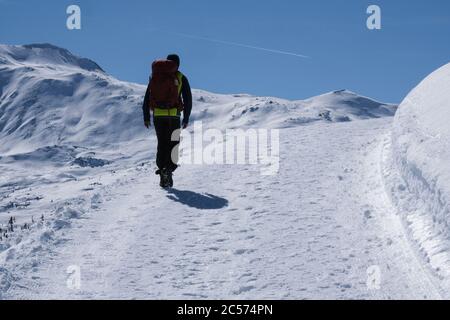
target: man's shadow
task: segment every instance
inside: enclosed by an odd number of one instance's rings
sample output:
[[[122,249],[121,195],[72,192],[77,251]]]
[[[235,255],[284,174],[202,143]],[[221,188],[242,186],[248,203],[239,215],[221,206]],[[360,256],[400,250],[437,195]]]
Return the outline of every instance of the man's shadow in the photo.
[[[172,200],[196,209],[220,209],[228,206],[228,200],[208,193],[202,194],[197,193],[190,191],[180,190],[172,188],[173,189],[168,190],[169,195],[166,196]]]

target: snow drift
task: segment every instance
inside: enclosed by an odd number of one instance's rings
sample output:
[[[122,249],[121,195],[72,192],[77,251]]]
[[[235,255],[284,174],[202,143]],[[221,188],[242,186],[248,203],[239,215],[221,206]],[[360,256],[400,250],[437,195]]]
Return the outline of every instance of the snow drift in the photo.
[[[122,82],[106,74],[99,65],[88,59],[76,56],[64,49],[48,44],[32,44],[34,45],[16,46],[0,45],[0,138],[2,142],[0,146],[0,155],[8,155],[26,153],[48,146],[60,145],[75,146],[104,147],[133,140],[145,139],[148,133],[143,127],[141,106],[145,89],[144,85]],[[194,107],[192,120],[204,120],[204,125],[219,128],[227,128],[248,126],[273,127],[287,127],[319,121],[337,122],[391,116],[395,113],[396,106],[377,102],[345,90],[337,91],[303,101],[289,101],[282,99],[266,97],[255,97],[247,95],[220,95],[194,89]]]
[[[449,251],[450,243],[450,115],[450,93],[449,89],[450,77],[450,64],[447,64],[430,75],[419,84],[405,99],[401,104],[395,118],[392,136],[392,153],[395,166],[399,172],[404,185],[400,183],[396,188],[396,200],[401,206],[408,229],[419,248],[435,271],[439,273],[450,269],[445,267],[450,261]],[[409,190],[410,196],[404,195]]]

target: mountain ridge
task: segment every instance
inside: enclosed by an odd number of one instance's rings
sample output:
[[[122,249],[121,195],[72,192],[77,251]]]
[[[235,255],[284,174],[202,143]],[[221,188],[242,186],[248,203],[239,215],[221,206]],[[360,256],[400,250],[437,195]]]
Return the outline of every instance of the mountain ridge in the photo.
[[[144,85],[120,81],[109,75],[96,63],[89,59],[76,56],[67,50],[50,44],[32,44],[21,46],[0,45],[0,137],[3,143],[0,147],[0,154],[6,155],[29,152],[50,145],[76,145],[103,146],[138,139],[145,139],[148,133],[143,129],[142,118],[142,102],[146,87]],[[229,95],[212,93],[201,90],[193,90],[194,105],[191,120],[204,120],[206,126],[218,128],[239,128],[255,126],[273,128],[282,128],[308,124],[318,121],[339,122],[393,116],[396,109],[396,105],[382,103],[347,90],[342,90],[331,92],[304,100],[293,101],[274,97],[262,97],[239,94]]]

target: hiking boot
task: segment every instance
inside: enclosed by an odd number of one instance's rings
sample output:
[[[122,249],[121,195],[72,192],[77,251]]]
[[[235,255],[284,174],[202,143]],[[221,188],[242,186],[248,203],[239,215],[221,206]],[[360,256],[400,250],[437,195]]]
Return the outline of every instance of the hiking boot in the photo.
[[[168,170],[164,168],[165,169],[160,170],[160,186],[163,188],[170,188],[173,184],[172,177],[172,173]]]
[[[168,171],[168,176],[167,174],[168,181],[167,179],[168,185],[168,187],[172,188],[173,186],[173,175],[172,171]]]

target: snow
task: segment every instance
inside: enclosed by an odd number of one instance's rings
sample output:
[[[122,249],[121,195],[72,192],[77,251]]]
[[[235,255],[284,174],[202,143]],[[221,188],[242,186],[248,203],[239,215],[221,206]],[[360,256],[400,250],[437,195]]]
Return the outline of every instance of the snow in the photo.
[[[450,283],[448,278],[450,270],[450,244],[449,240],[450,220],[450,131],[449,122],[450,94],[448,87],[450,80],[450,63],[434,72],[421,82],[402,102],[396,115],[391,138],[392,142],[391,151],[391,156],[390,170],[399,172],[396,177],[391,173],[389,181],[394,202],[397,203],[410,236],[419,253],[428,264],[434,274],[445,280],[446,288],[450,288]]]
[[[241,128],[251,126],[260,126],[268,128],[287,128],[305,124],[311,124],[319,121],[340,122],[393,116],[397,105],[381,103],[365,97],[360,96],[348,90],[341,90],[304,100],[291,101],[270,97],[255,97],[243,95],[214,95],[200,91],[196,91],[196,110],[193,117],[197,120],[202,120],[212,127]]]
[[[280,128],[280,169],[277,175],[262,176],[257,165],[206,165],[185,164],[176,171],[174,190],[160,190],[155,174],[155,134],[144,128],[141,107],[145,86],[120,81],[110,76],[93,62],[51,45],[0,46],[0,221],[2,230],[0,244],[0,297],[4,299],[75,299],[106,298],[202,299],[209,298],[251,299],[268,298],[281,299],[330,298],[393,299],[397,298],[430,299],[446,297],[445,276],[437,275],[413,244],[417,242],[405,221],[406,214],[389,186],[404,177],[393,163],[403,155],[395,147],[401,122],[397,116],[391,142],[392,124],[396,106],[375,101],[346,90],[336,91],[301,101],[246,95],[222,95],[195,89],[192,122],[202,120],[204,127],[222,130],[237,128]],[[80,269],[80,289],[67,286],[71,271]],[[4,231],[11,215],[16,218],[14,233]],[[414,195],[405,182],[403,191]],[[436,127],[434,134],[449,132]],[[431,204],[432,198],[424,198],[422,203]]]
[[[44,46],[18,47],[0,46],[0,55],[6,52],[8,64],[0,65],[0,86],[1,98],[0,137],[3,143],[0,147],[0,154],[15,154],[29,152],[41,147],[54,145],[81,144],[93,146],[124,141],[128,141],[133,138],[144,137],[145,133],[140,130],[142,121],[137,117],[142,98],[143,86],[120,82],[107,75],[99,68],[95,69],[85,59],[77,58],[64,50]],[[30,57],[31,61],[23,60],[23,57]],[[57,61],[53,64],[47,63],[53,59]]]

